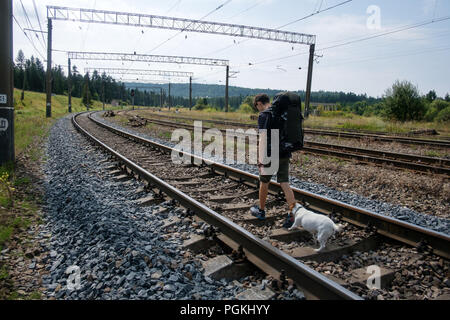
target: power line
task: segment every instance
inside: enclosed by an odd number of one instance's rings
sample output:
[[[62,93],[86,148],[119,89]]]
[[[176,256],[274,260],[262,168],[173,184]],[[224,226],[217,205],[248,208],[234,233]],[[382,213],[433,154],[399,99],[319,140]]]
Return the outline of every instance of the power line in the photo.
[[[177,0],[177,2],[164,14],[167,14],[180,4],[181,0]]]
[[[375,35],[351,41],[319,49],[317,50],[322,51],[327,50],[351,44],[369,40],[380,37],[400,32],[416,28],[434,23],[439,22],[445,21],[450,19],[450,15],[446,17],[440,18],[436,20],[434,18],[433,20],[420,23],[394,30]]]
[[[284,25],[277,28],[278,29],[280,29],[290,25],[301,21],[316,15],[323,12],[331,10],[335,8],[346,4],[353,1],[354,0],[349,0],[342,2],[333,6],[331,6],[325,9],[321,10],[320,9],[322,5],[321,3],[319,10],[311,14],[301,18],[288,23]],[[322,1],[323,3],[323,0]]]
[[[150,53],[157,49],[166,43],[173,39],[180,34],[185,30],[191,26],[193,22],[191,22],[186,28],[178,32],[178,33],[171,37],[166,40],[149,51],[146,53]],[[204,19],[213,13],[219,10],[232,1],[233,0],[228,0],[204,16],[199,19],[199,20],[203,20]]]
[[[28,36],[27,34],[22,27],[14,15],[13,16],[14,20],[25,35],[26,37],[30,42],[35,50],[43,59],[45,62],[45,58],[41,52],[37,49],[35,45]]]
[[[191,22],[186,28],[180,31],[176,34],[170,38],[161,43],[149,51],[148,50],[147,54],[152,52],[163,45],[171,40],[183,32],[183,31],[191,26],[193,22]],[[210,15],[215,12],[219,10],[232,1],[233,0],[228,0],[213,10],[211,11],[201,18],[198,20],[202,20]],[[134,62],[135,61],[132,61],[128,68],[130,68],[133,66]],[[142,40],[142,36],[141,34],[141,38]]]
[[[433,15],[433,20],[435,18],[436,14],[437,7],[438,1],[439,0],[434,0],[435,2],[434,10]]]
[[[392,55],[377,57],[372,57],[367,59],[359,60],[354,60],[346,61],[332,65],[327,65],[322,68],[334,67],[351,63],[358,63],[372,61],[389,59],[402,57],[415,55],[433,52],[438,52],[450,50],[450,47],[446,46],[448,47],[439,47],[430,49],[422,50],[414,52],[402,53]]]
[[[348,3],[354,0],[348,0],[327,8],[322,10],[321,11],[319,7],[319,10],[309,15],[303,17],[299,19],[297,19],[286,24],[276,28],[276,31],[285,27],[301,21],[326,11],[330,10]],[[239,42],[236,42],[234,39],[234,44],[232,44],[221,49],[219,49],[208,54],[207,55],[207,56],[215,54],[228,49],[236,45],[239,45],[246,42],[250,41],[252,39],[246,39]]]
[[[22,2],[22,0],[20,0],[20,1],[22,8],[23,11],[25,15],[25,21],[28,25],[30,29],[34,29],[27,12]],[[45,51],[46,49],[45,45],[43,45],[39,38],[37,34],[35,32],[35,35],[38,39],[38,43],[42,46]],[[30,40],[33,44],[34,45],[33,37],[31,37],[31,40]]]
[[[249,11],[259,5],[268,0],[261,0],[263,1],[258,1],[258,2],[254,4],[240,12],[226,19],[228,20],[232,19],[244,13]]]
[[[90,25],[90,22],[88,22],[88,25],[84,34],[83,39],[81,45],[81,50],[79,51],[83,51],[87,37],[91,23]],[[94,5],[94,9],[96,8],[96,4],[97,0],[95,0]]]
[[[33,0],[33,3],[35,14],[37,18],[41,33],[42,32],[43,32],[42,26],[41,24],[39,15],[37,9],[36,5],[35,0]],[[44,50],[45,48],[45,41],[42,37],[42,40],[44,44]],[[39,36],[38,39],[40,39]]]
[[[390,31],[381,33],[367,37],[361,38],[354,40],[327,47],[317,49],[317,51],[322,51],[340,47],[373,39],[392,34],[412,29],[427,25],[434,23],[445,21],[450,19],[450,16],[444,17],[437,19],[432,20],[401,27]],[[308,52],[302,52],[300,53],[266,60],[249,64],[252,65],[256,65],[271,62],[283,60],[294,57],[306,54]]]

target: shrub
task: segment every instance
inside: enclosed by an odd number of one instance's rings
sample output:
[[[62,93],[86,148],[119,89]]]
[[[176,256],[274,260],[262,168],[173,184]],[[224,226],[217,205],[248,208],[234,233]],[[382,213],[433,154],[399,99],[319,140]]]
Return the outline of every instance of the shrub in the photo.
[[[434,121],[439,112],[437,108],[436,108],[430,104],[426,113],[424,117],[425,121],[431,122]]]
[[[434,101],[429,105],[436,108],[439,112],[450,106],[450,102],[447,102],[443,100],[439,99],[438,99]]]
[[[253,114],[256,113],[254,109],[249,105],[245,103],[243,103],[238,110],[239,113],[249,114]]]
[[[403,122],[411,120],[422,120],[426,111],[424,102],[420,96],[418,90],[418,88],[408,81],[399,82],[401,81],[396,81],[392,87],[386,91],[384,101],[386,116],[391,119],[398,120]]]
[[[437,115],[435,120],[438,122],[449,122],[450,120],[450,106],[444,109],[445,110],[440,111],[438,115]]]

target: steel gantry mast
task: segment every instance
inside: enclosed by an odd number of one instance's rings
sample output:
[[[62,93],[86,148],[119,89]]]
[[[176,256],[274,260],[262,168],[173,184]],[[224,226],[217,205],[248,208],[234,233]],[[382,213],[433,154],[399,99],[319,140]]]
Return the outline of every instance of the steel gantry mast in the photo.
[[[229,60],[208,58],[176,56],[139,54],[117,53],[95,52],[74,52],[67,52],[68,56],[68,63],[70,67],[71,60],[79,60],[114,61],[128,61],[135,62],[158,63],[182,64],[201,65],[209,66],[228,67],[229,65]],[[190,101],[190,110],[192,107],[192,74],[190,77],[189,93]],[[226,101],[228,96],[228,86],[225,87],[225,95]],[[69,102],[70,100],[70,87],[69,89]],[[230,76],[229,75],[227,70],[226,77]]]
[[[85,68],[85,73],[88,72],[98,71],[100,73],[126,75],[146,75],[166,77],[192,77],[194,74],[191,72],[172,71],[160,70],[155,70],[133,69],[109,68],[99,68],[92,67],[88,68]]]
[[[88,68],[85,68],[85,73],[92,72],[96,71],[102,74],[123,75],[129,75],[150,76],[173,77],[189,77],[190,82],[194,74],[191,72],[172,71],[160,70],[152,70],[134,69],[112,68],[99,68],[92,67]],[[169,81],[169,94],[168,98],[169,102],[169,110],[171,107],[170,84]],[[190,86],[189,90],[190,96],[192,91]],[[191,95],[189,100],[191,101]]]
[[[113,24],[140,27],[156,28],[182,31],[224,35],[234,37],[240,37],[258,39],[295,44],[310,45],[310,54],[305,103],[305,113],[307,114],[309,108],[316,37],[317,36],[308,34],[242,25],[222,23],[171,17],[152,15],[90,9],[61,7],[57,6],[47,6],[48,30],[48,60],[47,95],[47,105],[51,104],[51,89],[49,85],[51,78],[51,40],[52,20],[75,21],[90,23]],[[229,67],[227,64],[227,75],[226,80],[228,83],[228,71]]]
[[[129,13],[90,9],[61,7],[57,6],[47,6],[47,18],[55,20],[62,20],[77,21],[91,23],[111,24],[142,27],[157,28],[183,31],[225,35],[229,36],[251,38],[308,45],[315,44],[316,36],[307,34],[287,31],[233,24],[221,23],[179,18],[144,14]]]

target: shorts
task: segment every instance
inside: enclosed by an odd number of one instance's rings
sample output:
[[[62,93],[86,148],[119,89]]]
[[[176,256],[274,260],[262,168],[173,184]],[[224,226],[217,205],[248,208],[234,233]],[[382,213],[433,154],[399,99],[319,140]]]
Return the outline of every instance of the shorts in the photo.
[[[277,182],[280,183],[285,183],[289,182],[289,158],[280,158],[279,162],[279,166],[277,174]],[[272,177],[272,175],[260,175],[260,181],[263,183],[269,183]]]

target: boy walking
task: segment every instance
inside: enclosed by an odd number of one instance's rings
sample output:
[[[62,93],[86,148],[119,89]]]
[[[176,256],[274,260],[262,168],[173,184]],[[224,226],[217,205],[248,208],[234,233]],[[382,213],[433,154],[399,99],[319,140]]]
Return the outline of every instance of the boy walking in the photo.
[[[282,189],[289,207],[289,211],[287,219],[283,226],[284,228],[288,228],[292,226],[294,219],[290,213],[294,207],[296,203],[293,192],[289,184],[289,161],[292,156],[292,152],[286,152],[280,151],[278,155],[271,155],[271,142],[272,116],[270,99],[267,94],[258,94],[254,99],[254,108],[260,112],[258,120],[258,127],[261,137],[260,150],[267,150],[267,156],[273,158],[279,156],[279,167],[277,173],[277,182],[280,183]],[[265,170],[269,166],[268,164],[264,165],[261,151],[259,151],[258,166],[260,175],[259,206],[255,205],[250,210],[253,216],[254,216],[261,220],[265,220],[265,209],[269,186],[272,175]]]

